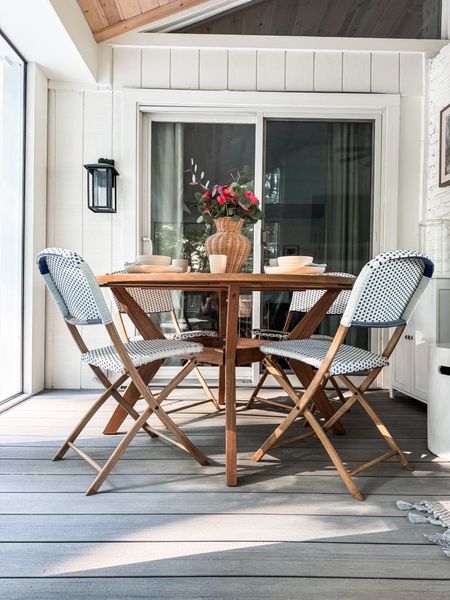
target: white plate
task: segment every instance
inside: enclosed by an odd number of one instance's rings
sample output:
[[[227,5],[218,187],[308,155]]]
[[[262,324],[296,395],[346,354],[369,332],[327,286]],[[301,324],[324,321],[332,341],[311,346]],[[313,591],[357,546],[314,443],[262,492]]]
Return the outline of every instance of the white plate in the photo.
[[[318,265],[316,266],[292,267],[280,267],[282,266],[274,267],[264,267],[265,274],[323,274],[325,270],[326,266],[324,265]]]
[[[183,267],[178,267],[171,265],[151,265],[135,264],[125,265],[125,270],[129,273],[180,273],[184,271]]]
[[[278,266],[290,267],[297,266],[295,267],[307,266],[313,262],[313,256],[302,256],[290,255],[288,256],[284,256],[278,257]]]

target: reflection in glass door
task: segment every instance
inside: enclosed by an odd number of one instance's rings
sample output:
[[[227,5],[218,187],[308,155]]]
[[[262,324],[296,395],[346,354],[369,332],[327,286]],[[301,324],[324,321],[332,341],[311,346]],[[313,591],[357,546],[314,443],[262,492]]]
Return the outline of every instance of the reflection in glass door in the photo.
[[[313,256],[316,263],[327,263],[327,271],[357,274],[370,257],[372,234],[373,123],[360,121],[307,121],[267,120],[265,126],[265,171],[264,226],[267,242],[264,249],[264,262],[281,255],[297,254]],[[285,293],[263,295],[262,310],[262,327],[281,330],[289,307],[290,295]],[[328,317],[321,327],[321,333],[333,334],[339,321],[339,317]],[[367,331],[357,330],[350,341],[362,347],[368,347]]]
[[[255,157],[255,127],[252,123],[180,122],[158,120],[153,116],[149,130],[150,148],[150,194],[149,212],[144,218],[147,222],[145,235],[153,240],[153,253],[169,255],[175,258],[186,258],[194,271],[208,272],[209,268],[204,245],[205,238],[212,233],[211,227],[197,221],[199,215],[194,194],[201,190],[197,185],[193,185],[191,169],[195,167],[197,179],[203,174],[202,180],[208,188],[216,183],[225,184],[231,181],[233,175],[244,170],[250,179],[254,179]],[[184,329],[199,329],[218,330],[218,299],[215,294],[183,293],[176,300],[179,321]],[[250,335],[252,311],[248,309],[250,296],[242,299],[240,321],[241,335]],[[159,322],[164,332],[171,330],[172,325],[164,314]],[[253,240],[253,226],[248,226],[242,231]],[[253,267],[251,255],[245,269],[251,271]]]

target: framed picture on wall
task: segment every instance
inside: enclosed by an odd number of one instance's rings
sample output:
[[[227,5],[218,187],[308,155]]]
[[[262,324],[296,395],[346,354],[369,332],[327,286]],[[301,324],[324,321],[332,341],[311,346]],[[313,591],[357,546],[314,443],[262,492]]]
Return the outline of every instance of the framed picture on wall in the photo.
[[[439,186],[442,187],[450,185],[450,104],[440,111],[440,137],[439,160]]]

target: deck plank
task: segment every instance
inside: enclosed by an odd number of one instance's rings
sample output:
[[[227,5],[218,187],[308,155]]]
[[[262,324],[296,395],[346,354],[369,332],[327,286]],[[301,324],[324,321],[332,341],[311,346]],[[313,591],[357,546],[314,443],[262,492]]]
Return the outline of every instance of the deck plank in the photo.
[[[426,448],[426,407],[403,396],[391,400],[380,391],[370,394],[374,405],[415,467],[413,474],[400,469],[394,458],[355,478],[367,500],[359,503],[350,498],[318,442],[312,439],[270,452],[259,465],[250,460],[251,453],[279,422],[281,416],[261,405],[254,411],[238,411],[238,434],[240,486],[231,489],[224,486],[224,449],[223,414],[202,414],[200,407],[176,414],[174,418],[213,461],[208,467],[199,467],[190,457],[158,440],[140,434],[97,496],[85,497],[84,492],[94,477],[90,468],[71,452],[64,461],[53,463],[49,459],[70,429],[92,403],[95,393],[51,392],[39,395],[0,416],[0,597],[19,599],[30,597],[49,600],[89,597],[116,599],[131,598],[282,598],[304,598],[389,599],[448,598],[449,561],[438,547],[430,544],[422,534],[440,530],[434,525],[411,525],[395,505],[396,499],[450,499],[450,462],[438,459]],[[386,447],[360,409],[354,408],[344,421],[348,434],[331,438],[349,466],[368,460]],[[105,460],[123,436],[103,436],[100,431],[111,410],[111,404],[88,427],[80,444],[88,447],[98,461]],[[201,390],[178,390],[168,404],[183,403],[188,396],[201,398]],[[238,389],[239,399],[245,399],[249,389]]]
[[[301,597],[310,600],[317,600],[345,598],[345,600],[377,600],[388,597],[392,600],[423,600],[424,598],[436,600],[448,600],[448,582],[430,579],[414,580],[367,579],[363,578],[342,579],[321,577],[319,582],[317,578],[283,577],[194,577],[147,577],[125,578],[121,577],[107,578],[49,578],[5,579],[1,581],[4,597],[10,600],[23,600],[28,597],[37,600],[53,600],[90,598],[114,600],[159,598],[157,600],[188,600],[236,598],[240,600],[259,600],[266,597],[272,600],[282,600],[298,598],[301,588]]]

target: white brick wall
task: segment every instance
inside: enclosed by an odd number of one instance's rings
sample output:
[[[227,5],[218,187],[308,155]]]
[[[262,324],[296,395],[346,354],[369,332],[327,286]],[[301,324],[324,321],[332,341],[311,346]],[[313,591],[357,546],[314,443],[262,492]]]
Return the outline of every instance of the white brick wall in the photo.
[[[429,73],[429,129],[427,198],[426,219],[450,218],[450,187],[439,187],[439,130],[440,126],[439,119],[441,110],[450,103],[450,44],[443,48],[439,54],[432,60]]]

